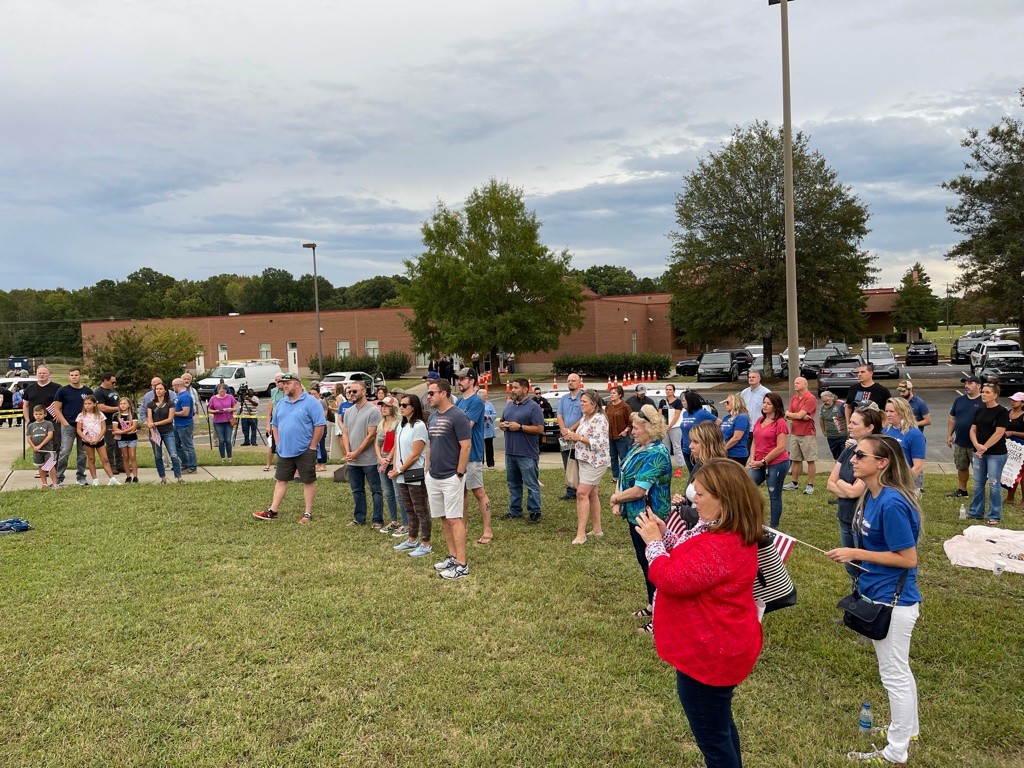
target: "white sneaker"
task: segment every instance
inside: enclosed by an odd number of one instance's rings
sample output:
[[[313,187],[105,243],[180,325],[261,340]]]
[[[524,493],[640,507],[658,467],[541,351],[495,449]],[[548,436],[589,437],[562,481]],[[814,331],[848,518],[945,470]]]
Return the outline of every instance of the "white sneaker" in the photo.
[[[91,483],[93,487],[99,486],[99,482],[98,478],[94,478]]]
[[[810,484],[807,484],[803,492],[804,495],[813,495],[814,493],[814,486]]]
[[[107,484],[109,486],[116,486],[121,484],[119,480],[115,477],[110,477]]]
[[[433,568],[439,572],[447,570],[454,567],[457,563],[455,556],[449,555],[445,559],[434,564]]]
[[[460,565],[456,563],[453,567],[440,571],[439,575],[444,579],[449,580],[453,580],[468,576],[469,572],[468,564],[464,565]]]
[[[798,490],[799,487],[797,483],[790,481],[782,486],[782,490],[787,491],[793,491]]]

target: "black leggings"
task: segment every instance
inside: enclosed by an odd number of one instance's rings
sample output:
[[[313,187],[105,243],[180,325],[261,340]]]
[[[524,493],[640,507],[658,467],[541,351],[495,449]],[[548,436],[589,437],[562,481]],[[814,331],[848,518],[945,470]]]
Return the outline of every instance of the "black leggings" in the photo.
[[[655,589],[654,585],[648,580],[648,563],[645,552],[646,550],[646,544],[641,536],[636,531],[634,525],[630,524],[627,519],[631,538],[635,549],[637,560],[642,571],[647,591],[648,605],[652,605]]]

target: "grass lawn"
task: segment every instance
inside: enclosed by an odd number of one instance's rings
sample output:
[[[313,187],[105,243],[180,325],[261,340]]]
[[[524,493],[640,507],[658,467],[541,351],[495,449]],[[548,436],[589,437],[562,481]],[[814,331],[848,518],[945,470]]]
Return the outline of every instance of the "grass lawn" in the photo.
[[[641,578],[622,522],[608,519],[605,539],[573,547],[574,511],[560,496],[559,472],[544,471],[544,521],[538,527],[498,520],[492,545],[470,545],[471,577],[450,584],[435,577],[431,558],[415,560],[390,551],[395,540],[368,529],[348,529],[352,503],[348,489],[321,479],[314,526],[299,526],[300,488],[291,488],[279,521],[259,524],[249,513],[267,505],[270,481],[30,491],[4,494],[6,512],[28,517],[37,530],[0,539],[0,633],[3,766],[702,766],[675,694],[673,671],[659,660],[629,614],[644,603]],[[920,689],[922,742],[911,754],[911,765],[993,767],[1024,765],[1024,640],[1019,629],[1024,578],[949,566],[941,542],[962,529],[945,478],[928,476],[920,584],[925,600],[910,654]],[[845,766],[845,751],[855,748],[859,702],[870,699],[882,724],[889,716],[872,649],[833,622],[846,579],[841,567],[800,546],[789,561],[801,595],[797,606],[766,617],[764,651],[754,673],[737,691],[735,706],[747,766]],[[785,495],[784,529],[825,548],[837,540],[834,510],[821,492],[815,496]],[[502,472],[487,472],[487,486],[498,515],[508,504]],[[1016,507],[1005,514],[1008,527],[1024,528],[1024,514]],[[480,534],[474,512],[471,538]]]

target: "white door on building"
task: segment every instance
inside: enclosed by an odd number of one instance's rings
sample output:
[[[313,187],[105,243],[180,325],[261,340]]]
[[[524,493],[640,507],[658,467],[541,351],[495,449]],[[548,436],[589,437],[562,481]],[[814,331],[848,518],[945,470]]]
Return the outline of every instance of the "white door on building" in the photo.
[[[228,358],[228,348],[227,344],[218,344],[218,362],[225,362]]]
[[[287,342],[287,358],[288,372],[299,376],[298,351],[298,346],[296,342]]]
[[[198,372],[202,372],[206,370],[205,363],[205,356],[201,351],[197,356],[195,360],[196,367],[194,368]]]

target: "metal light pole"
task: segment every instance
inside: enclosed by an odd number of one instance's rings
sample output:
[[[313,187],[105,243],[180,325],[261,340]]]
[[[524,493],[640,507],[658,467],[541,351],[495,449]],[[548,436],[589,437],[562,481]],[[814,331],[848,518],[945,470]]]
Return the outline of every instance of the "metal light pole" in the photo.
[[[768,0],[769,5],[781,5],[782,68],[783,102],[784,175],[785,249],[787,324],[787,339],[789,351],[789,373],[790,389],[794,389],[794,382],[799,373],[799,345],[795,246],[795,225],[790,81],[788,14],[788,0]]]
[[[319,377],[322,381],[324,374],[322,344],[322,334],[320,318],[320,312],[318,292],[318,280],[316,262],[316,243],[304,243],[302,247],[312,249],[313,260],[314,294],[316,321],[316,336],[317,340]]]

